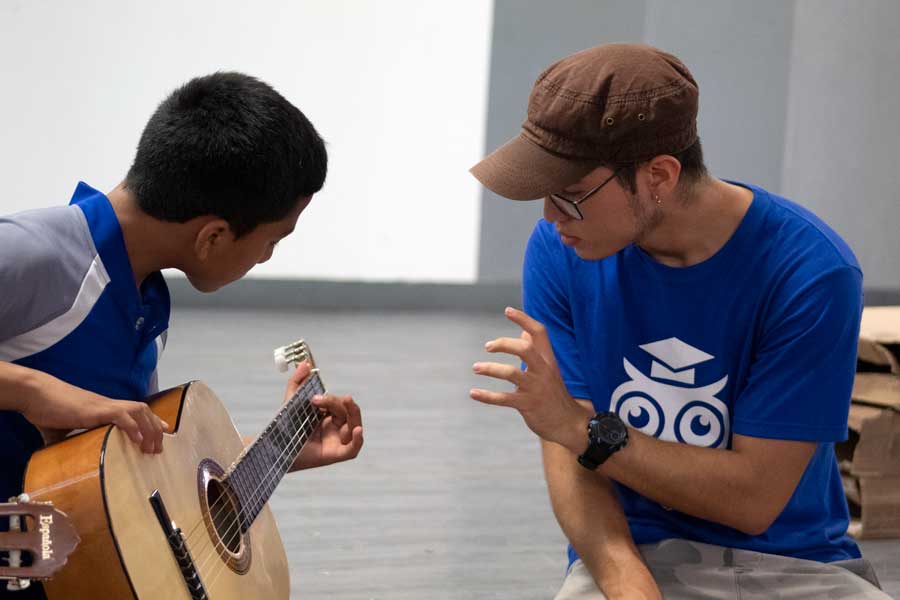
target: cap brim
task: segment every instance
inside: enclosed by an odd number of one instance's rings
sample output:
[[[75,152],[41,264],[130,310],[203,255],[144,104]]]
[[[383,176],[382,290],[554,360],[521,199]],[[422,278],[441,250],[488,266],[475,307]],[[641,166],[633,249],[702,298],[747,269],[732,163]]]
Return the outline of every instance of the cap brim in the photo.
[[[486,187],[499,195],[512,200],[536,200],[558,191],[578,181],[599,165],[593,163],[563,158],[546,150],[520,134],[496,150],[469,170]]]

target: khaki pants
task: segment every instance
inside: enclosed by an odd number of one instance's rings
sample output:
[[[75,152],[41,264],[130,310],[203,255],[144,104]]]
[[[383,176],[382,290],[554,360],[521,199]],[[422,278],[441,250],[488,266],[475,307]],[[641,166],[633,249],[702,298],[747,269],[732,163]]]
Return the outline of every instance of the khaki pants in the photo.
[[[862,559],[835,563],[824,563],[705,544],[679,539],[669,539],[653,544],[641,545],[639,548],[665,598],[671,600],[727,599],[735,600],[864,599],[890,600],[889,596],[879,589],[875,575],[868,562]],[[573,563],[555,600],[606,600],[606,596],[599,591],[587,569],[580,560]]]

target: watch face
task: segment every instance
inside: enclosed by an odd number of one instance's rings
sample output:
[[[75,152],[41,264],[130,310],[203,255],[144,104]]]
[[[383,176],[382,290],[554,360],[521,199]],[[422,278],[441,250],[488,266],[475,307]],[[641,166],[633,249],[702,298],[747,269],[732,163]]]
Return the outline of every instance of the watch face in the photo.
[[[617,416],[607,414],[600,417],[592,422],[592,431],[595,437],[605,443],[612,444],[618,444],[625,438],[626,432],[625,426]]]

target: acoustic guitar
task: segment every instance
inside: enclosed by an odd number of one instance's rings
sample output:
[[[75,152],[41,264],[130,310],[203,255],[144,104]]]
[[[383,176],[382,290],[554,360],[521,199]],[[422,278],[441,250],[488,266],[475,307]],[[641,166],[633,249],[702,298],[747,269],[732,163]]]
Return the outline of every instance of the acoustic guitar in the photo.
[[[0,552],[5,553],[6,565],[0,564],[0,580],[7,580],[6,588],[13,591],[29,588],[31,580],[47,580],[67,563],[67,558],[78,544],[80,540],[67,515],[50,504],[33,502],[24,494],[7,503],[0,503],[0,517],[8,518],[8,530],[0,533]]]
[[[35,452],[27,468],[24,488],[32,499],[51,502],[70,516],[83,541],[66,564],[44,587],[49,600],[74,600],[289,599],[290,581],[286,554],[267,501],[321,420],[323,414],[309,400],[326,389],[316,368],[254,442],[246,448],[222,403],[205,384],[195,381],[160,393],[148,400],[152,411],[171,425],[164,435],[162,454],[145,454],[115,425],[89,430]],[[315,366],[307,345],[301,341],[275,351],[281,367],[306,360]]]

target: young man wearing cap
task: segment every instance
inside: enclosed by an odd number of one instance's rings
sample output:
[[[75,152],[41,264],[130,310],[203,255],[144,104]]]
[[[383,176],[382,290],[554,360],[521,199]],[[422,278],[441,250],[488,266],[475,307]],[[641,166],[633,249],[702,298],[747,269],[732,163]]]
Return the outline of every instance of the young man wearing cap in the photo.
[[[699,88],[686,67],[675,57],[644,45],[603,45],[568,57],[546,69],[533,88],[522,133],[471,169],[487,188],[514,200],[544,199],[544,219],[537,223],[526,250],[523,279],[524,312],[508,308],[505,315],[524,330],[520,338],[492,339],[485,350],[518,356],[525,368],[490,362],[475,363],[474,372],[514,383],[514,392],[471,391],[474,400],[516,408],[542,441],[545,472],[554,512],[570,543],[570,567],[557,600],[629,597],[714,598],[810,598],[828,592],[831,598],[885,598],[853,540],[847,536],[848,512],[832,444],[845,438],[861,307],[861,271],[850,249],[828,226],[802,207],[755,186],[714,179],[705,169],[696,127]]]

